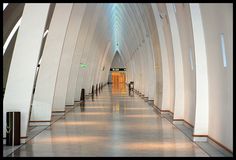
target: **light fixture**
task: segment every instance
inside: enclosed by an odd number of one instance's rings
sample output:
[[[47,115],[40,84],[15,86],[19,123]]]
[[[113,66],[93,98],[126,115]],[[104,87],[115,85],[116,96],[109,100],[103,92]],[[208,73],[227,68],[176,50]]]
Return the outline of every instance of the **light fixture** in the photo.
[[[226,67],[227,67],[227,63],[226,54],[225,44],[224,33],[221,33],[220,35],[221,49],[222,56],[223,62],[223,66]]]

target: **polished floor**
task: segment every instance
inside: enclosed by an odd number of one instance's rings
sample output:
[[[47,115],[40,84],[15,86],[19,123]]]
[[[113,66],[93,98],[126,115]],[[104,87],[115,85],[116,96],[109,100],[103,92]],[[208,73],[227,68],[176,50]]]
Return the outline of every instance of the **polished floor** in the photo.
[[[157,114],[152,107],[136,94],[132,95],[129,94],[125,85],[119,84],[104,87],[101,93],[92,100],[91,98],[87,99],[84,106],[77,105],[63,117],[44,130],[10,155],[16,157],[33,157],[46,157],[44,156],[60,157],[64,156],[69,157],[82,157],[86,156],[101,157],[125,156],[140,157],[154,157],[167,156],[172,157],[181,156],[196,156],[205,157],[209,155],[192,141],[177,128],[166,119]]]

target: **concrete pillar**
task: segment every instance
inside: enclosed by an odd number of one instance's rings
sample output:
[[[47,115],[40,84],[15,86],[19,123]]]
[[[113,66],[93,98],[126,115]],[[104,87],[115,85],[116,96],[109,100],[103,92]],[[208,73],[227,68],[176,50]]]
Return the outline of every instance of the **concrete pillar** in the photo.
[[[75,50],[76,42],[80,28],[84,13],[85,12],[86,4],[74,4],[69,22],[67,31],[63,48],[59,67],[58,72],[55,90],[53,102],[53,111],[64,111],[65,109],[65,105],[66,95],[69,77],[72,61],[73,55]]]
[[[25,5],[22,17],[21,25],[20,25],[11,62],[10,67],[6,88],[3,103],[3,134],[5,138],[6,118],[6,112],[11,111],[17,111],[21,112],[21,137],[27,137],[27,132],[28,124],[31,102],[33,87],[34,80],[42,41],[45,27],[49,9],[50,4],[36,4],[27,3]],[[37,21],[35,20],[37,16]]]
[[[173,5],[168,3],[167,5],[166,3],[168,15],[170,26],[172,38],[174,55],[175,69],[175,94],[174,113],[173,120],[183,120],[184,118],[184,77],[183,66],[182,51],[181,47],[180,40],[179,32],[177,22]]]
[[[64,41],[69,20],[73,4],[68,4],[58,3],[55,7],[46,41],[42,56],[42,59],[36,84],[35,94],[33,100],[32,110],[31,115],[31,119],[32,125],[50,124],[51,119],[52,107],[56,81],[58,69],[62,51]]]
[[[98,5],[96,6],[96,10],[91,13],[93,13],[93,17],[90,24],[91,28],[89,28],[88,33],[83,51],[82,60],[84,60],[80,62],[87,64],[87,68],[86,68],[83,70],[82,71],[83,78],[82,83],[82,88],[85,88],[85,91],[87,95],[90,91],[91,93],[92,85],[96,85],[95,84],[91,84],[91,72],[92,64],[94,63],[93,59],[95,54],[97,54],[97,50],[94,48],[98,48],[97,47],[96,43],[93,43],[96,37],[95,38],[96,29],[98,26],[98,21],[99,21],[101,17],[102,7]],[[77,78],[81,78],[82,77],[75,77],[74,87],[72,88],[73,92],[73,96],[72,94],[73,99],[74,99],[76,84],[76,82]],[[78,75],[78,68],[77,71],[76,75]],[[91,48],[92,45],[92,50]]]
[[[208,122],[209,100],[208,77],[207,58],[205,40],[204,31],[202,21],[201,12],[199,4],[190,4],[190,8],[191,16],[193,31],[195,56],[196,72],[196,110],[195,115],[194,134],[193,132],[194,137],[193,139],[194,141],[198,140],[202,141],[206,141],[207,139],[206,135],[208,135]],[[201,136],[205,135],[205,137]]]
[[[111,46],[111,42],[109,41],[107,44],[107,45],[103,58],[101,66],[104,67],[104,70],[100,71],[99,78],[99,82],[102,82],[102,76],[103,78],[105,71],[105,69],[106,65],[105,67],[105,62],[107,58],[108,52]]]
[[[160,14],[158,8],[157,9],[157,4],[152,4],[153,13],[155,18],[155,22],[157,27],[156,28],[158,33],[157,37],[158,36],[160,44],[161,55],[161,59],[163,72],[162,79],[163,77],[162,83],[163,81],[162,99],[162,103],[161,106],[157,106],[162,110],[169,110],[170,104],[170,83],[169,62],[168,64],[168,55],[166,43],[163,27],[163,23],[161,17],[160,19]]]
[[[81,35],[77,41],[77,43],[75,53],[74,53],[71,67],[70,72],[68,85],[66,97],[66,105],[72,105],[74,104],[75,96],[76,83],[79,72],[80,67],[79,62],[81,62],[81,58],[83,58],[83,54],[88,54],[86,49],[84,45],[89,45],[87,34],[91,34],[91,32],[92,32],[90,27],[95,28],[95,25],[97,21],[97,18],[93,19],[92,15],[93,16],[97,12],[95,4],[91,4],[86,10],[85,16],[84,19],[85,21],[81,22],[84,24],[85,22],[85,28],[82,27],[84,34],[80,32],[79,35],[79,36]],[[88,90],[85,87],[85,92],[86,94]],[[86,26],[90,26],[89,28]]]

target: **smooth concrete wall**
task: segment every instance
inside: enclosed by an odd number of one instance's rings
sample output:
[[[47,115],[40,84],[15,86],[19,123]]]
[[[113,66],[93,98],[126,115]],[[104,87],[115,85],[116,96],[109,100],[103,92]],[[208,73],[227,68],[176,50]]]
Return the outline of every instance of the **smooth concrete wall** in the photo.
[[[111,46],[111,42],[110,40],[107,44],[105,52],[103,56],[102,63],[101,62],[102,70],[100,71],[99,78],[99,83],[102,83],[103,81],[103,79],[106,67],[109,67],[107,66],[106,65],[106,59],[109,52],[109,50]]]
[[[114,57],[111,65],[111,68],[124,68],[125,66],[124,67],[124,62],[123,62],[119,53],[117,52]]]
[[[156,24],[157,27],[156,27],[159,37],[161,56],[162,66],[164,75],[163,73],[162,77],[163,77],[162,83],[163,81],[162,87],[163,85],[162,94],[162,102],[161,106],[157,106],[162,110],[169,110],[170,104],[169,105],[170,101],[170,80],[169,68],[168,59],[167,48],[166,46],[165,37],[163,29],[163,18],[160,17],[160,13],[157,7],[157,4],[152,4],[152,7],[155,20]],[[162,13],[161,13],[162,15],[164,14]]]
[[[83,18],[80,29],[79,34],[77,38],[77,41],[75,50],[73,56],[70,72],[68,85],[67,89],[66,100],[66,105],[73,105],[74,103],[74,101],[79,101],[81,92],[80,88],[82,84],[81,83],[83,79],[83,76],[80,74],[84,72],[82,71],[87,69],[85,67],[84,69],[77,63],[81,62],[81,58],[83,53],[83,48],[85,44],[86,40],[85,42],[87,36],[89,27],[86,26],[89,25],[91,16],[92,14],[90,13],[94,8],[96,6],[92,5],[87,5]],[[85,89],[85,93],[87,92]]]
[[[105,53],[107,46],[107,37],[106,39],[107,32],[106,27],[107,29],[106,20],[107,20],[104,15],[106,10],[103,10],[100,14],[100,18],[99,16],[100,21],[100,25],[96,27],[96,29],[100,29],[102,28],[103,30],[99,32],[99,31],[96,30],[95,33],[97,33],[94,39],[95,40],[97,41],[91,44],[96,44],[99,40],[100,44],[101,45],[97,45],[97,48],[92,48],[91,46],[91,51],[89,52],[95,53],[93,57],[94,57],[94,62],[91,67],[91,73],[90,84],[93,84],[96,90],[96,84],[98,87],[99,81],[98,76],[99,72],[102,68],[101,63],[103,56]]]
[[[56,84],[56,80],[60,61],[62,51],[65,37],[68,24],[73,4],[67,4],[56,4],[50,25],[48,34],[42,56],[42,61],[40,67],[36,84],[35,94],[33,100],[31,116],[31,122],[46,121],[51,121],[51,116],[53,104],[54,93]],[[47,92],[44,91],[47,90]]]
[[[80,63],[82,63],[87,64],[87,68],[83,69],[82,72],[83,77],[84,77],[82,81],[82,88],[86,89],[85,90],[85,94],[89,94],[90,93],[92,88],[92,84],[90,84],[91,73],[92,65],[94,62],[94,55],[95,53],[91,51],[91,45],[92,45],[94,41],[96,28],[98,24],[98,20],[101,12],[102,10],[102,8],[98,6],[96,6],[95,11],[89,14],[92,14],[92,18],[90,22],[87,38],[86,36],[86,42],[85,42],[82,54],[83,54],[81,58]],[[95,48],[98,46],[93,45],[93,48]]]
[[[85,9],[86,9],[86,4],[74,4],[72,10],[72,11],[67,29],[67,31],[64,44],[63,43],[63,48],[58,71],[57,78],[54,95],[53,102],[53,111],[58,111],[62,110],[62,112],[65,108],[66,93],[67,91],[69,77],[71,64],[72,64],[72,60],[76,45],[77,39],[81,24]]]
[[[209,130],[208,134],[211,137],[233,151],[233,42],[233,3],[228,3],[214,4],[200,4],[206,43],[207,59],[209,82]],[[221,41],[220,34],[222,33],[224,34],[225,42],[225,47],[227,63],[227,67],[224,67],[222,55],[221,50]]]
[[[184,78],[184,108],[184,120],[191,124],[193,126],[194,126],[196,102],[196,84],[195,59],[194,44],[193,37],[192,26],[190,9],[188,4],[183,4],[179,3],[177,4],[176,5],[176,17],[178,25],[181,42],[183,66]],[[191,60],[192,62],[192,67],[191,64]]]
[[[154,102],[155,90],[155,86],[154,88],[156,81],[156,76],[155,72],[154,63],[155,58],[154,57],[154,53],[152,47],[152,42],[149,37],[146,37],[145,42],[147,46],[147,52],[149,53],[147,58],[148,58],[147,62],[149,65],[149,69],[148,67],[149,73],[148,71],[149,75],[149,78],[148,76],[149,80],[147,81],[149,81],[148,86],[148,100],[153,100]]]
[[[167,110],[168,110],[173,113],[174,111],[175,93],[175,74],[174,63],[175,65],[174,58],[173,47],[171,33],[168,16],[167,17],[167,12],[166,5],[164,4],[157,4],[160,14],[164,16],[162,22],[162,26],[164,33],[165,41],[167,49],[168,60],[169,70],[169,89],[169,95],[170,105]]]
[[[103,47],[101,47],[99,56],[98,60],[99,59],[98,63],[97,67],[98,65],[97,69],[95,66],[95,70],[94,83],[96,83],[98,86],[99,88],[100,79],[100,75],[103,70],[103,66],[104,67],[102,63],[104,56],[106,53],[107,47],[108,45],[107,44],[109,43],[105,42],[104,43]]]
[[[144,45],[145,51],[147,59],[147,61],[146,61],[148,65],[147,69],[148,71],[148,84],[147,88],[148,96],[148,100],[154,100],[156,89],[155,91],[156,82],[156,78],[155,63],[155,59],[153,47],[152,48],[153,44],[152,41],[150,37],[147,33],[151,33],[154,27],[152,19],[154,18],[153,16],[151,4],[147,4],[149,5],[141,5],[143,8],[142,14],[145,15],[145,18],[143,18],[143,38],[141,42],[140,41],[141,45]],[[141,17],[140,19],[142,19]]]
[[[154,56],[154,66],[156,74],[155,76],[156,76],[155,90],[154,104],[158,107],[162,106],[162,99],[163,81],[163,76],[162,63],[161,58],[160,43],[157,30],[158,29],[154,28],[153,29],[149,35],[148,36],[151,40],[153,45],[152,45]]]
[[[164,103],[165,106],[165,104],[163,94],[163,93],[165,89],[163,82],[164,84],[166,81],[164,82],[165,69],[163,65],[163,63],[165,64],[165,62],[163,62],[162,56],[161,43],[162,45],[158,29],[158,24],[155,18],[157,16],[155,11],[153,10],[153,6],[156,10],[156,6],[154,6],[158,4],[152,4],[152,6],[150,6],[149,13],[148,11],[150,19],[154,19],[153,20],[149,20],[150,32],[147,38],[150,38],[150,43],[152,47],[151,46],[151,51],[153,54],[152,56],[154,60],[153,62],[154,74],[157,77],[153,78],[155,81],[155,85],[152,87],[155,87],[155,91],[154,103],[157,107],[161,109]]]
[[[22,17],[22,24],[19,29],[15,45],[11,62],[10,67],[5,93],[3,101],[3,132],[5,137],[6,129],[6,112],[13,111],[17,111],[21,112],[21,137],[26,137],[27,133],[30,111],[31,103],[34,81],[38,60],[39,55],[45,27],[49,8],[49,4],[32,4],[28,3],[30,4],[25,5]],[[35,20],[35,16],[39,18],[33,23],[31,22]]]
[[[184,84],[185,86],[184,79],[184,74],[183,67],[184,69],[183,62],[183,56],[182,51],[180,38],[179,29],[177,22],[176,13],[174,9],[174,4],[171,4],[167,3],[166,5],[168,16],[170,27],[172,39],[174,55],[174,59],[175,63],[174,62],[175,68],[175,95],[174,112],[173,119],[176,120],[182,120],[184,117],[184,103],[185,99],[184,94]]]
[[[208,117],[209,111],[208,94],[209,90],[208,85],[208,74],[207,59],[206,46],[205,42],[203,26],[202,21],[202,16],[200,12],[200,9],[199,4],[190,4],[191,17],[193,29],[194,44],[196,69],[196,102],[195,121],[193,135],[193,140],[195,141],[199,140],[206,141],[207,139],[206,137],[208,133]]]
[[[232,78],[232,57],[233,59],[232,42],[232,4],[200,4],[201,12],[194,16],[195,11],[199,11],[199,4],[194,4],[192,8],[187,4],[176,4],[176,12],[172,4],[153,4],[157,11],[153,11],[152,5],[135,4],[134,6],[124,7],[119,8],[121,16],[120,25],[125,27],[123,32],[124,37],[119,44],[122,57],[127,67],[127,80],[132,80],[135,84],[135,88],[148,97],[152,94],[150,90],[154,88],[153,92],[154,104],[160,108],[168,110],[175,113],[174,118],[187,121],[194,126],[194,133],[207,135],[212,138],[221,143],[231,150],[233,149],[232,143],[233,137],[232,126],[233,122],[232,117],[232,89],[233,85]],[[100,82],[107,83],[114,54],[114,46],[112,41],[106,55],[104,51],[109,40],[112,31],[108,29],[110,22],[106,16],[110,16],[110,12],[104,11],[105,5],[90,4],[86,10],[82,22],[72,60],[67,90],[66,104],[74,104],[74,100],[78,100],[81,88],[85,88],[87,95],[91,90],[91,86]],[[224,33],[226,49],[227,67],[223,67],[220,42],[220,33]],[[88,64],[88,68],[84,69],[80,69],[79,62]],[[192,52],[193,69],[190,62],[190,49]],[[181,100],[179,106],[174,102]],[[104,65],[105,67],[104,71],[99,72]],[[128,13],[130,16],[124,17]]]

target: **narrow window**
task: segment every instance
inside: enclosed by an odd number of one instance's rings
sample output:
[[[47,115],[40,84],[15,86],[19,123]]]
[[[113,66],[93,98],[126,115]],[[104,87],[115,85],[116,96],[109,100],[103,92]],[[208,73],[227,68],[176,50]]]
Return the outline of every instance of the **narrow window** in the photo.
[[[189,54],[191,66],[192,71],[193,69],[193,62],[192,53],[192,49],[190,47]]]
[[[221,50],[223,61],[223,63],[224,67],[228,67],[227,66],[226,54],[225,47],[224,34],[225,33],[221,33],[220,35],[221,43]]]

